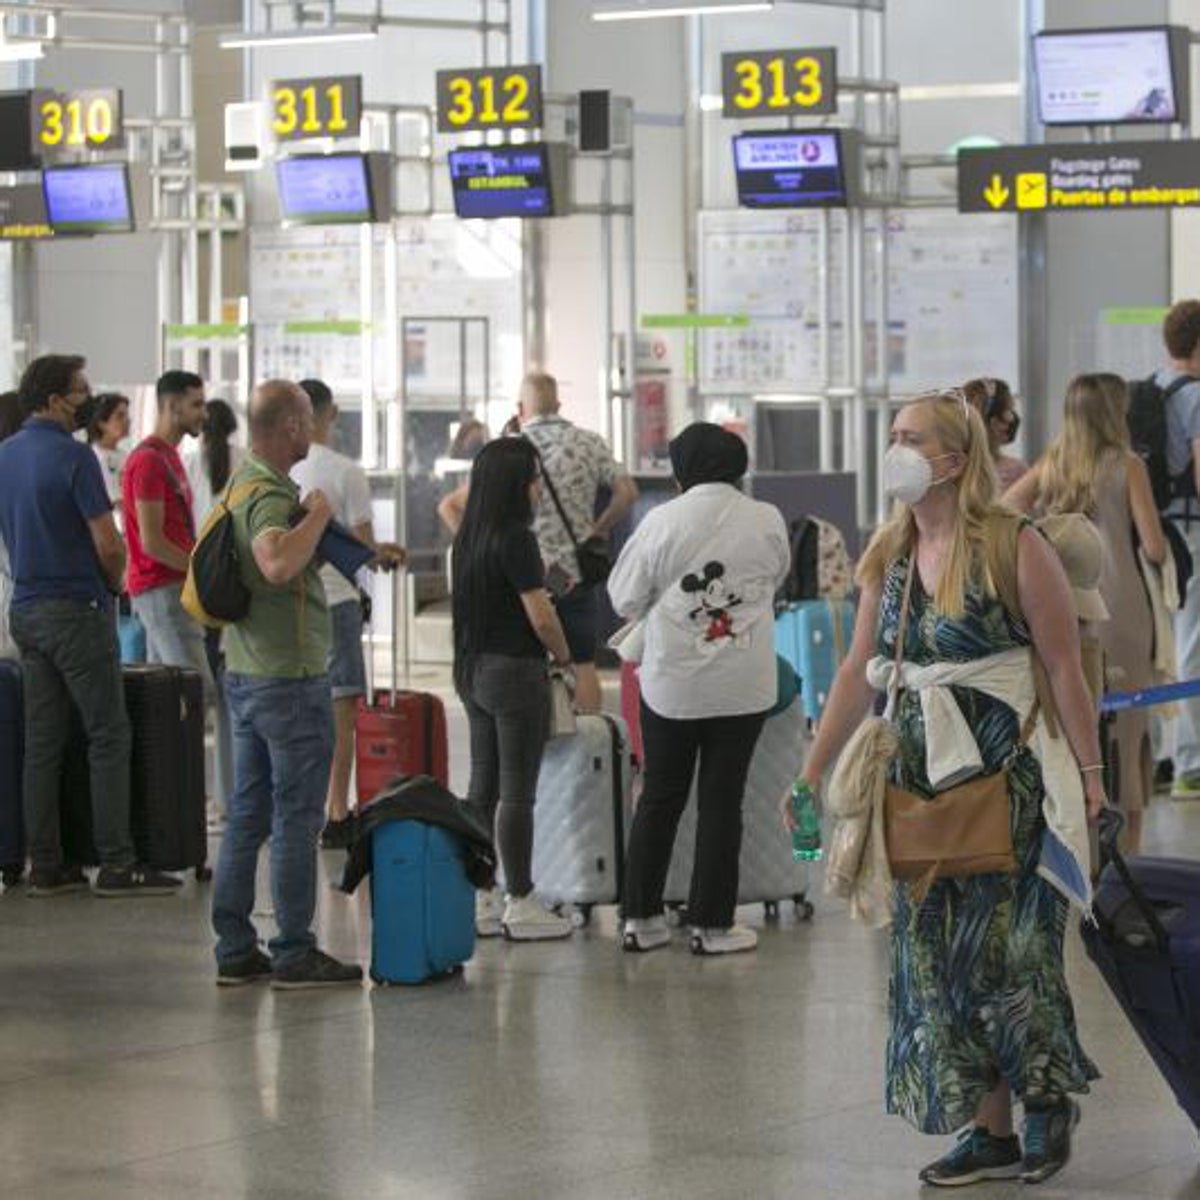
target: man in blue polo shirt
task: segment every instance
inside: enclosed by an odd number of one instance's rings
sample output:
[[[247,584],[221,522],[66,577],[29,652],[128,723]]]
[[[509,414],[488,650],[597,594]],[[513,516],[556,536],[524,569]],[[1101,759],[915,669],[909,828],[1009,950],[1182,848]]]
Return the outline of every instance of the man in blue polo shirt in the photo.
[[[31,362],[19,386],[19,404],[28,418],[20,431],[0,445],[0,533],[7,548],[14,585],[9,621],[22,663],[26,730],[24,800],[31,868],[29,894],[42,897],[85,888],[88,883],[78,867],[64,864],[61,851],[59,793],[66,744],[72,700],[80,713],[88,740],[95,841],[101,864],[93,889],[98,896],[170,895],[180,886],[176,878],[135,865],[130,829],[130,730],[124,700],[112,604],[125,572],[125,554],[97,458],[72,432],[87,425],[93,404],[82,357],[50,355]]]

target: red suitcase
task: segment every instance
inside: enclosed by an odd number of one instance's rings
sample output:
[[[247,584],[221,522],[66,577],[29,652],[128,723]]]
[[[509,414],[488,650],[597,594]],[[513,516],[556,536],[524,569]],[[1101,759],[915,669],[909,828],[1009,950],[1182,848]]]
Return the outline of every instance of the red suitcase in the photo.
[[[391,785],[398,776],[430,775],[444,787],[449,787],[449,755],[445,705],[436,695],[395,688],[399,677],[399,626],[405,623],[401,603],[405,572],[396,571],[392,611],[393,619],[391,691],[378,691],[374,685],[374,642],[372,629],[368,658],[371,681],[368,698],[361,703],[356,721],[356,791],[359,808],[365,806]],[[408,654],[406,641],[406,674]]]
[[[358,805],[364,806],[391,785],[397,776],[430,775],[445,787],[449,787],[449,757],[445,707],[441,700],[432,694],[402,690],[374,694],[371,701],[362,703],[356,722],[356,764]]]
[[[638,664],[622,662],[620,673],[620,706],[621,714],[628,731],[630,747],[636,760],[643,764],[645,760],[640,721],[640,686]]]

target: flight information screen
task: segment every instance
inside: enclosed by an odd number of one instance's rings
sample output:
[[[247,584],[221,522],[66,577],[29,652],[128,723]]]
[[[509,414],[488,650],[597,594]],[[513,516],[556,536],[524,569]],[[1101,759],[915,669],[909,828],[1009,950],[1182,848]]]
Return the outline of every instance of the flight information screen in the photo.
[[[134,225],[127,167],[123,164],[89,164],[47,168],[43,173],[42,182],[48,220],[55,234],[88,234],[133,232]]]
[[[548,148],[543,143],[522,145],[475,147],[449,151],[449,164],[455,211],[462,218],[550,217],[555,215],[555,199],[552,185]]]
[[[841,207],[848,203],[842,139],[837,131],[782,131],[774,133],[745,133],[734,138],[733,145],[739,204],[751,208]]]
[[[370,183],[366,160],[362,154],[288,156],[276,162],[276,175],[283,220],[296,224],[356,223],[373,221],[373,209]]]
[[[1170,29],[1160,28],[1042,33],[1034,41],[1040,120],[1049,125],[1135,123],[1169,123],[1179,119],[1179,100],[1172,63]]]

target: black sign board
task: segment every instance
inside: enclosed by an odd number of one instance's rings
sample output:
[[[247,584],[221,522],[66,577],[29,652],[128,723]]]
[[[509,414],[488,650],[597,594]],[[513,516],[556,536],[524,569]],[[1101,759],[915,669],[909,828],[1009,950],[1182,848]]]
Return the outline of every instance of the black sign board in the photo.
[[[1140,210],[1154,208],[1200,207],[1200,141],[1142,141],[1035,145],[959,151],[958,160],[958,208],[960,212],[1046,212]]]
[[[272,130],[277,141],[290,141],[321,137],[338,138],[356,138],[360,135],[362,106],[362,76],[312,77],[278,81],[271,84]]]
[[[540,128],[543,122],[542,72],[540,65],[438,71],[437,76],[437,130],[442,133],[458,133],[483,130],[526,128]]]
[[[726,53],[722,55],[723,115],[728,118],[757,117],[765,115],[790,116],[832,114],[837,110],[836,49],[825,48]]]
[[[47,216],[42,186],[35,183],[0,187],[0,240],[28,240],[52,237],[53,233]]]
[[[41,164],[41,159],[35,147],[33,137],[33,93],[26,90],[0,93],[0,171],[19,171],[37,169]]]

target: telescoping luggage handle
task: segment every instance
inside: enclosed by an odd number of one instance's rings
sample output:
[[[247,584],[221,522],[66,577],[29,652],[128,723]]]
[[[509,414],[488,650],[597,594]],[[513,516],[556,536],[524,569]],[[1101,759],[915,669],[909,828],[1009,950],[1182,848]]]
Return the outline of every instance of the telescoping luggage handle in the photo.
[[[1134,879],[1118,847],[1118,839],[1125,820],[1116,809],[1106,808],[1100,814],[1098,830],[1101,862],[1112,864],[1128,894],[1138,909],[1154,938],[1157,950],[1165,955],[1169,946],[1169,935],[1151,901]],[[1112,923],[1096,906],[1095,911],[1097,922],[1111,934]]]
[[[400,565],[390,572],[393,586],[390,689],[389,694],[389,706],[395,709],[399,685],[399,648],[400,632],[403,628],[404,646],[405,682],[408,682],[410,666],[407,614],[401,598],[407,589],[406,566]],[[368,690],[370,703],[374,706],[378,700],[375,675],[375,632],[374,611],[368,626]]]

